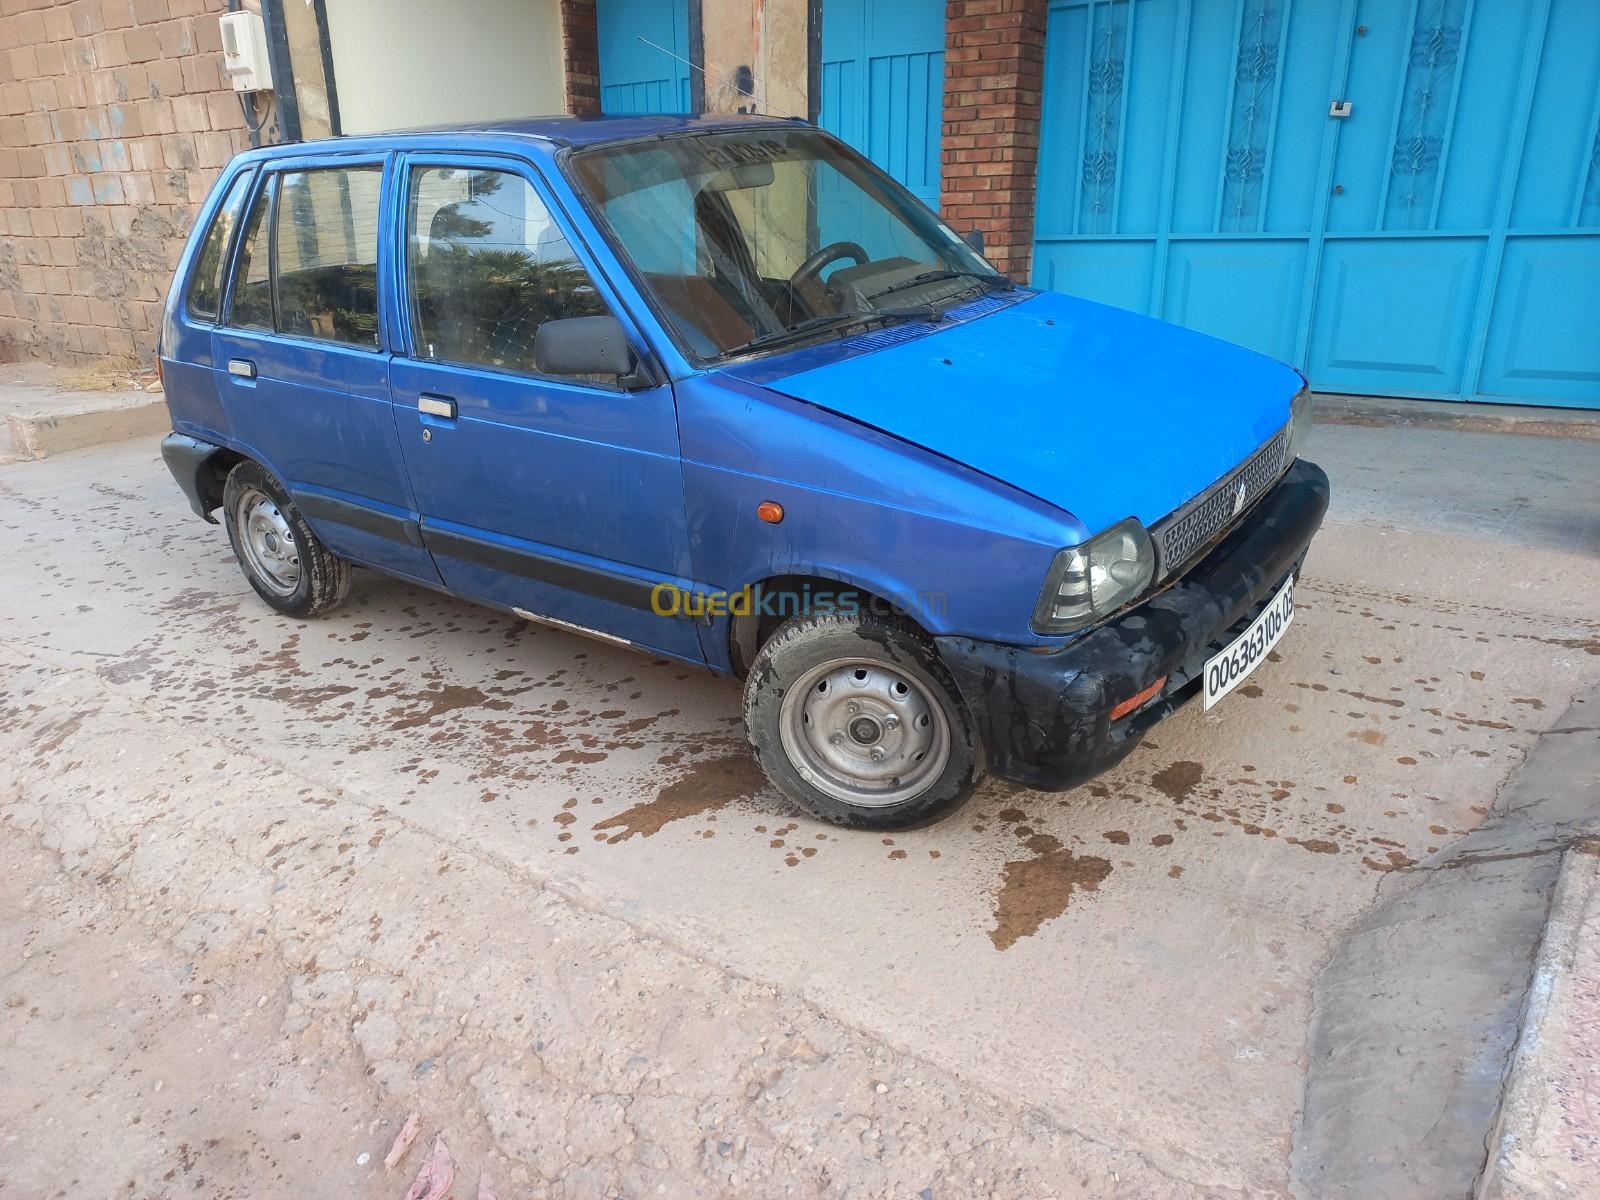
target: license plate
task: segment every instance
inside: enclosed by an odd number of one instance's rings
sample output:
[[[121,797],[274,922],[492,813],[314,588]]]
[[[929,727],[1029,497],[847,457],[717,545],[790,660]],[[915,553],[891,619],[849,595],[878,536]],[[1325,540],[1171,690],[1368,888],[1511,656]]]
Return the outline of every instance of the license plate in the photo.
[[[1294,616],[1293,595],[1295,578],[1291,575],[1264,609],[1244,632],[1206,662],[1203,681],[1204,709],[1208,710],[1232,691],[1263,661],[1290,625]]]

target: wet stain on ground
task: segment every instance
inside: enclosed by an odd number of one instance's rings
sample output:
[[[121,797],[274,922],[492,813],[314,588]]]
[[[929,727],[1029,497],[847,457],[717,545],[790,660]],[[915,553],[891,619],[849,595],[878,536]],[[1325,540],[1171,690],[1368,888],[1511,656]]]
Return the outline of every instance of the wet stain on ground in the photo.
[[[1184,801],[1200,782],[1203,776],[1203,769],[1199,763],[1191,761],[1178,761],[1158,772],[1152,777],[1152,784],[1171,799],[1180,802]]]
[[[1049,834],[1033,834],[1024,843],[1035,854],[1031,858],[1009,861],[1004,865],[1001,885],[995,904],[995,926],[990,932],[990,939],[997,950],[1005,951],[1020,939],[1035,934],[1044,923],[1064,913],[1074,893],[1079,890],[1094,891],[1112,872],[1110,860],[1093,856],[1078,856]]]
[[[649,838],[672,822],[707,814],[739,800],[750,798],[769,786],[751,754],[736,751],[693,764],[687,773],[662,789],[654,799],[642,802],[594,825],[595,831],[615,831],[607,839],[608,844],[624,841],[636,834]]]
[[[1338,844],[1324,839],[1307,839],[1287,838],[1289,843],[1311,852],[1322,854],[1336,854],[1340,851]]]
[[[1383,861],[1365,856],[1362,861],[1367,867],[1374,871],[1385,872],[1407,868],[1414,865],[1417,860],[1406,855],[1399,851],[1388,851]]]
[[[504,711],[512,707],[510,701],[491,697],[479,687],[464,685],[443,685],[428,692],[419,693],[412,697],[419,706],[413,711],[405,714],[389,726],[391,731],[401,731],[422,726],[447,713],[470,708],[483,708]]]

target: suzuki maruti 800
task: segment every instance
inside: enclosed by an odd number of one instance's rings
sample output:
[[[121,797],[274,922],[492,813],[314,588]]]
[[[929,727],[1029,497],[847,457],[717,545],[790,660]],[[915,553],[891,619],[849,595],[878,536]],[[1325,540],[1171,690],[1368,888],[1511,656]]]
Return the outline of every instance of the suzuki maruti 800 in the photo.
[[[1304,380],[1285,364],[1153,319],[1012,283],[906,190],[833,137],[797,120],[644,116],[547,119],[252,149],[225,168],[178,266],[159,348],[173,427],[163,456],[198,515],[222,522],[248,582],[266,603],[292,618],[320,616],[344,597],[353,565],[372,568],[517,614],[742,677],[747,737],[772,783],[812,813],[847,826],[892,828],[951,813],[987,772],[1040,789],[1067,789],[1122,759],[1153,724],[1196,696],[1209,709],[1256,668],[1292,621],[1295,578],[1329,501],[1326,474],[1298,456],[1311,420]]]

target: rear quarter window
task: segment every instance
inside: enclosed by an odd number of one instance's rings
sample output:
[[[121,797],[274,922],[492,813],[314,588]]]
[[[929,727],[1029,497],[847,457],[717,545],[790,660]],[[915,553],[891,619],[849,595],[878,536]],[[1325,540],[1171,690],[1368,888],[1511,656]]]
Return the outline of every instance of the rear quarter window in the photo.
[[[274,324],[269,257],[269,219],[277,183],[276,177],[269,176],[258,193],[256,201],[245,224],[235,265],[228,325],[245,329],[272,331]]]
[[[188,301],[189,312],[196,317],[208,321],[216,321],[219,316],[228,252],[250,182],[251,172],[245,171],[233,180],[205,235],[191,279]]]

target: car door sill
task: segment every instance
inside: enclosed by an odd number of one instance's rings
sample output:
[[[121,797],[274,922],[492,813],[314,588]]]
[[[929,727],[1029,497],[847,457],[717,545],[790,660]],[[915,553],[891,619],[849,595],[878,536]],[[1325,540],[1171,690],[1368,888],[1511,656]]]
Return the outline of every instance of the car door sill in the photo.
[[[538,614],[519,607],[512,607],[511,612],[524,619],[575,633],[607,643],[637,650],[639,646],[630,640],[586,626],[545,615]]]

